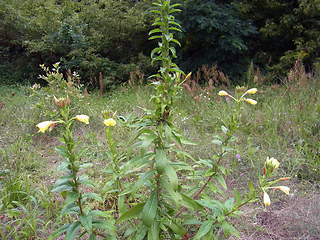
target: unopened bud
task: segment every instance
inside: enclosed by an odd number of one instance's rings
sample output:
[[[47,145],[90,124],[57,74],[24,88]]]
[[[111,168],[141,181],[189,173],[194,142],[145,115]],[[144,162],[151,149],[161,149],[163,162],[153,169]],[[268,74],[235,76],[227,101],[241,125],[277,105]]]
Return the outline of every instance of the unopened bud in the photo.
[[[278,180],[283,181],[291,179],[291,177],[283,177],[285,178],[281,178]]]

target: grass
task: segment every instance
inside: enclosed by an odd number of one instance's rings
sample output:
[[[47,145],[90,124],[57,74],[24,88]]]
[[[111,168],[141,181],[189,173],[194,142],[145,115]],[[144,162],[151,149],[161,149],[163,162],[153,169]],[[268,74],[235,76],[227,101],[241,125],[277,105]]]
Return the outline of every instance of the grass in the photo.
[[[257,106],[245,105],[241,111],[241,125],[236,134],[237,142],[234,146],[234,151],[226,156],[225,163],[230,167],[227,182],[231,194],[234,187],[246,191],[248,181],[257,182],[258,174],[262,171],[266,156],[274,157],[280,161],[281,167],[278,176],[292,177],[288,184],[291,189],[291,196],[284,196],[276,192],[271,196],[272,204],[268,209],[259,202],[249,205],[243,209],[244,215],[239,219],[231,219],[239,231],[242,239],[316,239],[320,234],[319,190],[320,170],[319,153],[320,109],[319,86],[309,85],[303,88],[282,86],[276,89],[266,88],[254,96],[258,102]],[[56,169],[62,161],[53,148],[60,144],[57,139],[59,127],[55,127],[52,132],[44,134],[37,133],[35,125],[41,121],[52,119],[56,116],[54,101],[34,94],[29,87],[7,87],[0,88],[0,148],[0,174],[2,172],[0,196],[0,218],[2,225],[0,232],[2,239],[44,239],[54,230],[55,224],[66,220],[57,218],[59,208],[63,200],[59,195],[50,193],[49,189],[55,179],[63,174]],[[90,125],[77,124],[75,136],[82,140],[80,144],[90,149],[89,153],[83,157],[83,161],[91,162],[95,165],[87,171],[101,185],[105,180],[105,174],[100,170],[108,168],[110,161],[106,155],[107,147],[101,110],[115,112],[129,122],[142,117],[144,113],[143,108],[150,108],[149,98],[152,91],[151,86],[132,86],[127,88],[123,87],[105,94],[100,98],[96,93],[80,98],[75,97],[71,98],[74,114],[85,114],[90,116]],[[218,96],[216,90],[209,93],[203,93],[203,97],[195,99],[182,89],[174,110],[176,125],[186,137],[197,143],[197,146],[188,146],[184,148],[197,160],[211,158],[218,148],[210,142],[216,134],[220,134],[222,125],[233,111],[233,104]],[[126,127],[119,122],[114,129],[114,135],[119,143],[118,149],[127,148],[127,141],[130,135]],[[240,162],[235,154],[240,154]],[[225,238],[221,232],[219,238]]]

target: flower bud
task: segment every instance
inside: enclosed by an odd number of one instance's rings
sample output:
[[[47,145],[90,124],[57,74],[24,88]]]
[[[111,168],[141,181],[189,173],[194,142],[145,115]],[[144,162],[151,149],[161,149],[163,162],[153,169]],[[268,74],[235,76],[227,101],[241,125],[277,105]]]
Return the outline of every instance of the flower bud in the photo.
[[[247,94],[255,94],[257,92],[257,88],[253,88],[249,89],[246,93]]]
[[[290,189],[289,187],[285,186],[280,186],[276,187],[276,188],[282,191],[288,195],[289,195]]]
[[[257,103],[258,102],[252,99],[249,99],[243,98],[244,100],[245,101],[253,105],[256,105]]]
[[[263,198],[264,203],[266,206],[270,206],[271,202],[269,195],[265,192],[264,191]]]
[[[229,94],[225,91],[219,91],[218,95],[223,96],[229,96]]]
[[[274,157],[270,158],[268,156],[264,166],[264,174],[272,173],[274,170],[278,168],[280,164],[277,159],[273,158]]]
[[[291,177],[283,177],[285,178],[281,178],[278,180],[283,181],[291,179]]]
[[[68,99],[62,98],[57,99],[54,95],[54,100],[56,104],[59,108],[63,108],[67,103],[69,106],[70,102],[70,101],[68,97],[66,98]]]

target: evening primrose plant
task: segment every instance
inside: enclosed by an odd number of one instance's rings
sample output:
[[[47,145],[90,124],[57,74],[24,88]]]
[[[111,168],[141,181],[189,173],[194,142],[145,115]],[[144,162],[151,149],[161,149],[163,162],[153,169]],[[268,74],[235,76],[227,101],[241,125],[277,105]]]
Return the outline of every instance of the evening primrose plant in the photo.
[[[96,239],[96,236],[108,237],[110,234],[103,234],[98,230],[101,229],[112,231],[113,227],[113,223],[105,220],[100,219],[100,217],[109,218],[107,213],[97,210],[91,210],[86,203],[91,199],[95,201],[102,201],[102,198],[98,194],[91,192],[84,193],[79,189],[83,186],[94,188],[95,186],[94,182],[85,174],[79,175],[79,171],[93,165],[89,163],[82,163],[81,158],[86,149],[78,150],[77,147],[80,142],[74,142],[72,127],[76,120],[89,125],[89,117],[83,114],[70,117],[70,102],[69,98],[60,98],[58,99],[54,97],[55,102],[59,109],[61,118],[55,121],[45,121],[38,124],[39,132],[45,133],[49,129],[50,132],[56,124],[61,124],[65,126],[65,131],[59,139],[62,144],[61,146],[56,147],[56,151],[66,160],[59,167],[68,173],[67,174],[58,179],[53,186],[51,192],[60,192],[62,196],[65,200],[64,205],[60,213],[60,217],[67,216],[68,222],[51,234],[48,239],[55,239],[59,236],[65,233],[65,239],[72,240],[77,237],[86,236],[87,239]]]
[[[154,23],[155,29],[150,31],[151,39],[159,39],[158,45],[151,53],[152,62],[158,61],[162,64],[157,74],[152,76],[155,93],[150,100],[153,104],[154,108],[151,110],[146,110],[146,116],[134,125],[138,134],[137,138],[138,142],[133,145],[129,153],[140,151],[140,155],[133,157],[129,157],[129,161],[122,166],[122,169],[135,169],[139,174],[135,177],[138,179],[128,186],[119,194],[118,205],[120,216],[117,223],[124,223],[125,232],[124,239],[175,239],[183,237],[187,233],[187,229],[176,216],[175,210],[180,208],[183,203],[187,203],[190,199],[191,204],[197,205],[191,198],[180,192],[183,187],[179,184],[177,171],[193,171],[192,167],[188,166],[185,162],[180,162],[178,155],[189,155],[181,149],[182,144],[189,142],[179,132],[175,127],[172,121],[173,111],[173,106],[177,97],[178,91],[182,82],[181,77],[184,73],[179,68],[173,61],[176,56],[176,51],[174,45],[181,45],[173,36],[173,31],[180,31],[180,26],[175,20],[173,13],[181,11],[177,8],[179,4],[171,4],[171,2],[166,0],[158,0],[152,3],[156,8],[151,11],[157,15]],[[136,204],[131,207],[129,205],[125,211],[125,200],[129,198],[137,199]]]
[[[280,166],[280,164],[278,160],[272,157],[272,158],[267,157],[263,170],[263,175],[260,175],[259,178],[260,188],[262,192],[263,196],[263,201],[266,206],[270,206],[271,202],[269,194],[266,192],[270,189],[277,190],[277,189],[283,192],[289,196],[290,188],[286,186],[272,186],[274,185],[281,181],[285,181],[290,179],[289,177],[285,177],[272,181],[268,181],[268,179],[271,179],[273,175],[275,170]]]
[[[256,101],[245,96],[258,92],[256,88],[250,89],[238,98],[232,96],[225,91],[220,91],[219,95],[230,97],[237,102],[236,110],[229,123],[222,127],[223,136],[218,136],[212,142],[221,147],[221,152],[213,155],[212,159],[204,160],[196,160],[182,149],[183,144],[196,144],[181,135],[174,125],[172,120],[174,103],[178,96],[178,91],[182,83],[188,76],[181,80],[183,73],[172,61],[176,56],[173,44],[181,45],[174,38],[172,31],[179,31],[180,25],[174,21],[172,13],[180,11],[177,4],[171,5],[170,1],[159,0],[153,3],[157,7],[153,12],[158,16],[154,22],[155,29],[149,33],[153,36],[149,39],[159,39],[158,46],[151,53],[152,62],[159,60],[162,64],[158,73],[152,76],[155,93],[151,98],[154,108],[146,111],[146,116],[134,125],[138,132],[137,141],[128,152],[133,153],[140,149],[140,155],[134,156],[128,156],[128,161],[118,168],[119,173],[124,169],[137,171],[135,180],[118,194],[118,208],[120,216],[116,223],[122,224],[123,239],[214,239],[218,229],[222,229],[226,236],[232,234],[239,237],[239,233],[227,220],[228,216],[237,217],[240,213],[239,208],[247,204],[258,200],[259,193],[271,185],[267,180],[263,182],[259,190],[255,191],[253,184],[249,182],[250,194],[241,196],[239,192],[235,190],[235,198],[221,199],[225,194],[227,187],[224,177],[228,172],[223,163],[223,159],[232,149],[229,145],[236,140],[232,134],[237,128],[240,123],[239,117],[242,103],[247,102],[254,105]],[[114,150],[114,142],[109,135],[112,118],[104,120],[109,146],[112,153]],[[183,176],[183,181],[199,182],[193,187],[189,187],[188,183],[182,184],[178,176]],[[125,207],[127,198],[136,199],[134,205]],[[189,165],[185,159],[187,157],[195,162],[194,166]],[[129,171],[128,180],[134,171]],[[113,166],[116,159],[112,156]],[[184,161],[179,161],[182,155]]]
[[[236,87],[236,95],[234,96],[233,96],[226,91],[224,90],[219,91],[218,95],[227,97],[228,102],[230,98],[231,99],[236,103],[236,107],[234,109],[234,114],[230,117],[227,128],[231,131],[235,131],[238,127],[240,123],[240,117],[241,115],[240,110],[242,106],[243,103],[246,102],[252,105],[256,105],[257,103],[257,101],[253,99],[249,98],[247,98],[247,95],[251,95],[256,93],[257,92],[257,88],[252,88],[244,92],[242,95],[238,96],[237,95],[239,95],[238,92],[243,89],[240,87]]]

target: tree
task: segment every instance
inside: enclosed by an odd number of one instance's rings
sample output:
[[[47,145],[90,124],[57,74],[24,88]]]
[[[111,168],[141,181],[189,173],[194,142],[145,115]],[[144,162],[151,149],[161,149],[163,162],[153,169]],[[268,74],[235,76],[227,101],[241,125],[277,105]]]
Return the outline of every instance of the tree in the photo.
[[[183,48],[180,54],[180,58],[181,66],[187,70],[195,70],[203,64],[207,64],[211,65],[217,63],[220,69],[235,78],[245,71],[247,62],[246,55],[248,48],[246,38],[255,33],[255,27],[247,20],[243,20],[238,17],[235,9],[231,1],[219,1],[205,0],[201,1],[191,0],[183,0],[184,8],[179,19],[183,28],[183,34],[181,38]]]
[[[250,19],[258,29],[260,34],[251,39],[252,47],[249,54],[254,58],[255,63],[263,66],[268,65],[270,70],[277,74],[284,76],[299,57],[302,60],[311,68],[312,64],[319,58],[320,46],[319,30],[320,28],[320,0],[293,0],[289,1],[279,0],[242,0],[237,2],[236,6],[243,19]]]
[[[139,2],[110,0],[88,1],[50,0],[46,1],[34,0],[10,0],[0,3],[1,8],[0,13],[1,18],[0,37],[0,48],[7,53],[3,58],[6,62],[6,66],[19,64],[19,60],[23,59],[34,68],[28,71],[29,76],[34,78],[36,74],[30,73],[39,73],[39,64],[43,63],[47,65],[61,61],[62,70],[70,69],[79,72],[82,78],[86,82],[102,73],[112,81],[126,81],[130,71],[136,70],[138,57],[149,53],[153,46],[148,43],[147,36],[150,26],[150,19],[148,11],[149,1]]]

